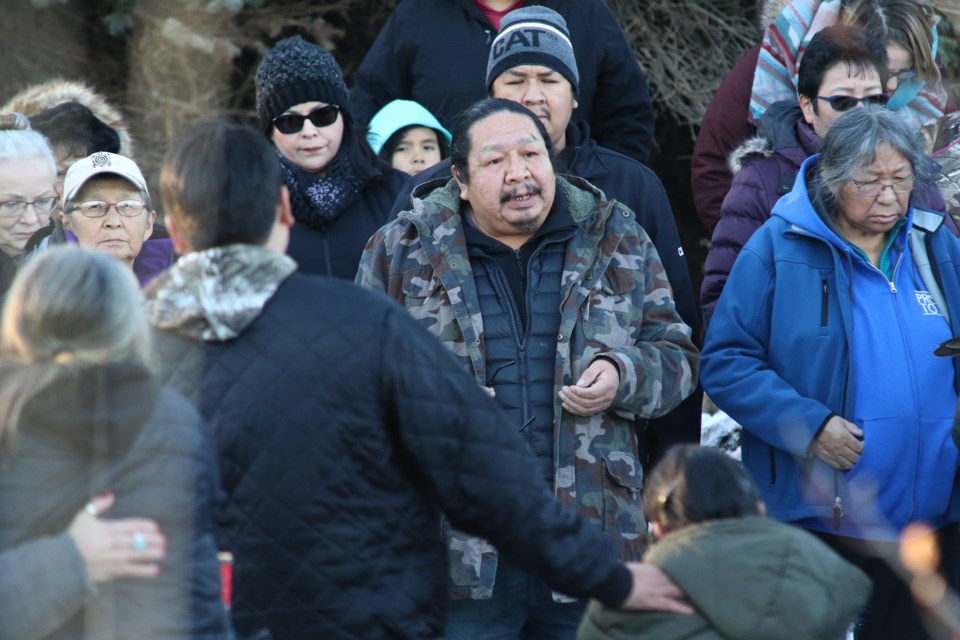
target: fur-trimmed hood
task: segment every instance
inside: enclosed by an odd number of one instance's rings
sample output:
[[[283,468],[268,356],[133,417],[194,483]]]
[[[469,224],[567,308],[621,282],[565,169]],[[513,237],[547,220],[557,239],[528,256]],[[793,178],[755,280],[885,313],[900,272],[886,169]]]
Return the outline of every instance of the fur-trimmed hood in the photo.
[[[760,157],[770,157],[773,153],[773,147],[771,141],[766,137],[759,134],[749,138],[732,151],[727,159],[727,165],[732,175],[736,175],[742,169],[747,158]]]
[[[114,129],[120,138],[120,156],[133,157],[134,147],[131,135],[121,112],[93,87],[85,83],[58,78],[43,83],[29,86],[15,95],[1,108],[0,112],[19,112],[29,117],[47,109],[69,102],[77,102],[86,107],[99,119]]]
[[[770,106],[761,119],[756,136],[749,138],[730,153],[727,159],[727,163],[732,175],[736,175],[748,162],[758,157],[769,157],[780,150],[790,148],[800,148],[804,150],[804,156],[818,152],[822,143],[813,130],[802,121],[802,111],[796,101],[780,101]]]

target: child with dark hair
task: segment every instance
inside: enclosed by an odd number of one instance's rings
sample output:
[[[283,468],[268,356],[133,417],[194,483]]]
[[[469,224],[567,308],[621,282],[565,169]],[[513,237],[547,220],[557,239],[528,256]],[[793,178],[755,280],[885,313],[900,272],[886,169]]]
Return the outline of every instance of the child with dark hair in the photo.
[[[117,131],[97,117],[89,108],[78,102],[70,101],[39,112],[29,117],[31,127],[42,134],[49,140],[57,162],[57,192],[62,195],[64,177],[67,170],[74,162],[97,152],[120,153],[121,141]]]
[[[597,602],[591,602],[578,633],[577,640],[750,638],[756,640],[791,638],[795,640],[827,640],[843,638],[844,631],[866,603],[872,586],[867,576],[808,532],[765,517],[765,508],[752,478],[738,463],[715,448],[680,444],[670,449],[648,478],[643,493],[644,511],[656,541],[643,559],[660,567],[686,594],[696,613],[688,616],[659,612],[622,612],[606,609]]]
[[[373,150],[386,162],[395,168],[410,175],[415,175],[448,157],[451,135],[428,110],[418,103],[410,100],[393,100],[377,112],[370,122],[367,138]]]

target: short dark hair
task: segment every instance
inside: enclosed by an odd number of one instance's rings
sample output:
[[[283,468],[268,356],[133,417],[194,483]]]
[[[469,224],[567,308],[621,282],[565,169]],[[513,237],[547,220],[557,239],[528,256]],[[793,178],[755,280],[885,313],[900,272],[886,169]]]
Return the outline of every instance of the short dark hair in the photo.
[[[470,134],[473,126],[479,121],[500,112],[510,112],[528,117],[535,125],[545,144],[551,164],[555,167],[553,144],[541,120],[531,111],[519,103],[510,100],[494,98],[488,98],[475,103],[457,117],[452,130],[451,157],[452,166],[456,169],[461,181],[469,183],[468,157],[471,150]]]
[[[276,209],[282,184],[281,165],[271,144],[253,129],[219,120],[214,120],[196,125],[178,138],[165,156],[160,175],[160,191],[166,214],[175,220],[193,251],[237,243],[261,245],[267,240],[276,219]]]
[[[889,72],[887,68],[888,60],[885,47],[879,40],[862,29],[846,25],[832,25],[817,32],[808,44],[800,62],[797,86],[798,94],[811,99],[815,114],[818,108],[816,97],[819,93],[825,75],[830,68],[839,63],[844,63],[852,70],[864,75],[870,68],[875,69],[880,78],[881,86],[885,87]]]
[[[60,148],[66,150],[69,155],[82,158],[97,152],[106,152],[118,154],[120,150],[120,139],[117,131],[96,117],[89,108],[77,102],[67,102],[37,113],[29,118],[31,127],[44,135],[55,149]]]
[[[419,124],[412,124],[401,128],[392,134],[382,146],[379,152],[379,157],[386,163],[392,163],[392,157],[395,150],[407,132],[414,128],[428,128],[436,134],[441,160],[450,156],[450,148],[444,135],[435,129]]]
[[[658,523],[667,532],[706,521],[760,515],[759,492],[753,480],[740,464],[716,448],[693,445],[673,445],[654,468],[643,487],[643,508],[648,521]]]

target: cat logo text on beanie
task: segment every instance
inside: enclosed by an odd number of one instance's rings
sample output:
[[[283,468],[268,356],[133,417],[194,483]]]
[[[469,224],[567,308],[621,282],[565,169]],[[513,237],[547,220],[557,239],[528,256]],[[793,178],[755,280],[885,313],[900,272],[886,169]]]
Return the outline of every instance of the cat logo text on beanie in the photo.
[[[540,47],[540,35],[544,32],[551,33],[565,42],[567,46],[572,47],[570,41],[561,31],[543,23],[526,22],[514,24],[499,33],[493,44],[492,56],[495,60],[515,46],[532,47]]]
[[[492,43],[488,58],[486,81],[488,95],[492,95],[492,85],[499,76],[510,69],[526,65],[543,66],[559,74],[569,82],[575,98],[579,90],[579,76],[573,46],[565,20],[560,14],[546,7],[531,6],[521,8],[509,13],[502,19],[500,31]]]

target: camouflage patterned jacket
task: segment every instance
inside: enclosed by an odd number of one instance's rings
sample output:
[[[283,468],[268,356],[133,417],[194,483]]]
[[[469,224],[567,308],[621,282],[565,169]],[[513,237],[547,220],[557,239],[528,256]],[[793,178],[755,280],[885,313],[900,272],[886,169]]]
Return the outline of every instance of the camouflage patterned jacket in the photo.
[[[558,177],[558,188],[563,189],[578,230],[568,243],[561,283],[561,321],[554,381],[554,491],[563,504],[602,527],[618,546],[622,559],[637,560],[642,555],[645,526],[639,495],[642,479],[633,424],[635,417],[656,417],[669,411],[691,393],[696,384],[699,355],[691,340],[691,329],[677,316],[665,272],[651,241],[635,221],[634,213],[616,201],[602,201],[600,193],[585,181]],[[428,182],[415,192],[414,207],[380,229],[369,241],[361,261],[357,283],[382,291],[405,306],[411,314],[454,352],[481,385],[485,382],[484,329],[462,226],[458,185],[451,180],[443,186]],[[484,541],[449,532],[453,598],[487,598],[492,594],[497,552]],[[564,411],[558,395],[561,386],[575,383],[581,373],[600,354],[616,362],[620,375],[620,389],[609,410],[584,418]]]

